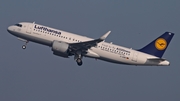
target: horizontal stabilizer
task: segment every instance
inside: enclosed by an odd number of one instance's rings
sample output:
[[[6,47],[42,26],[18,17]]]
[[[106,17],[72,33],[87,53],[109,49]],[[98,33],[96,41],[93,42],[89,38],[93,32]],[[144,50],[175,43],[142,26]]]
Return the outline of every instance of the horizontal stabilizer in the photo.
[[[159,58],[148,58],[148,60],[155,61],[165,61],[167,59]]]

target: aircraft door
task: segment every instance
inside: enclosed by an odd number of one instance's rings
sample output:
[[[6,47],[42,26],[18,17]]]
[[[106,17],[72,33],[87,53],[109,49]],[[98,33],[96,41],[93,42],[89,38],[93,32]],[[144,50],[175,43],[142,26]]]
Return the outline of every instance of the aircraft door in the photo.
[[[30,34],[31,34],[33,27],[32,29],[33,25],[34,24],[29,24],[27,27],[27,31],[26,32]]]
[[[132,61],[137,62],[138,56],[138,52],[134,51]]]

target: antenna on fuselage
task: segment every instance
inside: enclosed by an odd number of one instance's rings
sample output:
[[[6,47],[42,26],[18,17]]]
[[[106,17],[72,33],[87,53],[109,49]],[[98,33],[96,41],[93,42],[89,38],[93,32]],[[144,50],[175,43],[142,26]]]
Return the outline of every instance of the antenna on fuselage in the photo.
[[[35,21],[32,23],[35,24]]]

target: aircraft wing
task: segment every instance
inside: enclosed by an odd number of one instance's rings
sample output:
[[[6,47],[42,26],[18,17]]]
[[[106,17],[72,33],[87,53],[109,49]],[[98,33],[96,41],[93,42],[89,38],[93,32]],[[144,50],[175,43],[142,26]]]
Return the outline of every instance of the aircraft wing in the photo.
[[[71,49],[74,51],[81,50],[88,50],[90,48],[95,46],[99,43],[105,40],[108,35],[109,35],[111,31],[108,31],[108,32],[99,38],[94,40],[87,41],[78,43],[71,43],[69,44]]]

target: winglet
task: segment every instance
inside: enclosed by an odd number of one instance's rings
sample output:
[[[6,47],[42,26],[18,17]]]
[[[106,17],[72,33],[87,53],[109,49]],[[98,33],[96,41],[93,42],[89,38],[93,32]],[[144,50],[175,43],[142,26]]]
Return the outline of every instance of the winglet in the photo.
[[[107,36],[112,32],[110,31],[109,31],[101,37],[100,38],[101,40],[105,40]]]

